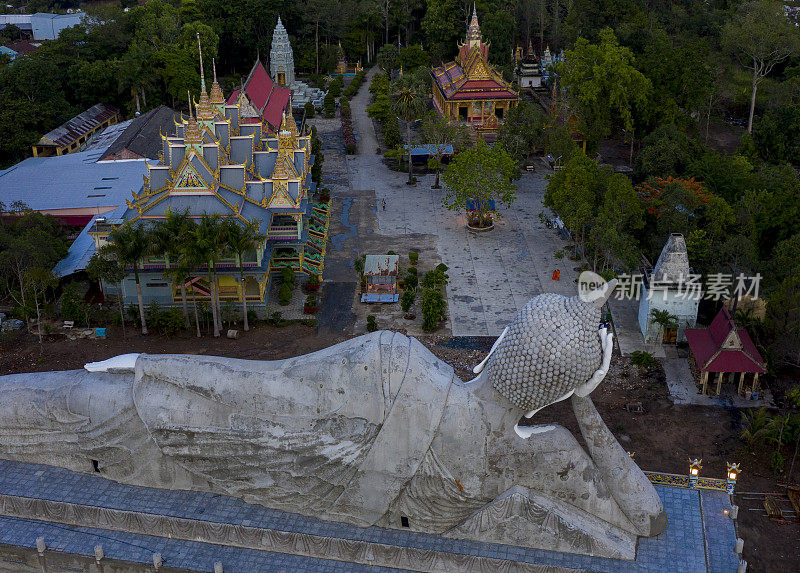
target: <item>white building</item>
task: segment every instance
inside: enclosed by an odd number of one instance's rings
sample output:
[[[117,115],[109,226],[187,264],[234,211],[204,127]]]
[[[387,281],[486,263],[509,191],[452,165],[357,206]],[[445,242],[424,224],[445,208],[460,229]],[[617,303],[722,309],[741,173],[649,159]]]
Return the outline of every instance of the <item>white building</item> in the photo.
[[[674,233],[669,237],[654,268],[645,270],[640,301],[638,320],[646,344],[672,343],[686,340],[685,329],[695,327],[699,302],[702,294],[699,276],[694,280],[689,262],[686,245],[683,235]],[[661,326],[653,321],[652,310],[665,310],[677,318],[677,328],[662,331]]]
[[[270,55],[270,76],[275,83],[292,90],[292,103],[294,107],[300,108],[310,101],[318,109],[322,108],[325,92],[317,88],[310,87],[303,82],[296,79],[294,65],[293,53],[287,32],[279,17],[273,34]]]

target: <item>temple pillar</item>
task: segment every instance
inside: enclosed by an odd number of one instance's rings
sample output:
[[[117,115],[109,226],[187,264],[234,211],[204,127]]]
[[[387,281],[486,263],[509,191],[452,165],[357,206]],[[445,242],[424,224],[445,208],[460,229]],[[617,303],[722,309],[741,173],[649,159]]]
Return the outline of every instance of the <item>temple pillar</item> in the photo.
[[[719,372],[717,378],[716,395],[718,396],[720,395],[723,377],[723,372]]]
[[[740,396],[741,396],[743,391],[744,391],[744,372],[739,372],[739,387],[736,391],[736,393]]]
[[[757,371],[754,376],[753,388],[753,392],[755,393],[759,392],[759,374]]]
[[[705,371],[701,373],[702,389],[702,395],[705,395],[707,391],[708,377],[708,373],[709,372]]]

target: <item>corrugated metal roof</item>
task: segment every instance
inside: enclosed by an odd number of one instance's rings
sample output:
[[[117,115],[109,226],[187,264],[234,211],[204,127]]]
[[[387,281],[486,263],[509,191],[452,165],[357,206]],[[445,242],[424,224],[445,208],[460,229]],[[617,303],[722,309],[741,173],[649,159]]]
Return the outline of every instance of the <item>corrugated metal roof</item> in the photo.
[[[41,138],[38,145],[55,145],[61,147],[68,145],[87,133],[95,129],[101,124],[120,112],[116,107],[103,103],[99,103],[69,120],[60,126],[50,131]]]
[[[173,134],[175,127],[175,121],[180,121],[180,114],[167,106],[161,105],[126,123],[126,127],[116,140],[111,144],[103,155],[101,161],[123,150],[127,150],[137,155],[151,159],[157,159],[162,147],[161,135]]]
[[[399,255],[366,255],[364,267],[364,276],[382,275],[387,276],[397,276],[399,268]]]
[[[16,201],[22,201],[35,211],[99,207],[117,207],[131,197],[132,192],[141,189],[147,170],[145,160],[137,160],[110,162],[93,162],[92,158],[97,152],[81,152],[57,157],[29,158],[7,169],[0,172],[0,201],[8,205]]]

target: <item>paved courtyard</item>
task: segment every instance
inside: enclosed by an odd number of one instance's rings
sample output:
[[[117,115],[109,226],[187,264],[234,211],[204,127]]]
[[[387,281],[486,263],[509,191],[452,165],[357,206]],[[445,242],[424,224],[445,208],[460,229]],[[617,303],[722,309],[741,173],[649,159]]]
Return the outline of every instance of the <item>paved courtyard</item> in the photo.
[[[403,254],[407,245],[433,248],[438,258],[449,267],[450,283],[447,287],[449,326],[453,336],[497,336],[530,298],[543,292],[576,293],[577,264],[565,257],[559,260],[553,255],[566,246],[555,230],[546,228],[539,219],[546,180],[542,163],[539,173],[524,173],[518,181],[517,199],[511,209],[500,209],[501,218],[494,229],[486,234],[466,230],[464,214],[450,211],[442,206],[443,190],[432,190],[434,175],[419,176],[417,186],[405,185],[407,174],[393,172],[382,163],[382,156],[374,153],[378,146],[372,121],[364,112],[369,102],[369,91],[363,87],[351,102],[355,126],[360,138],[358,155],[345,157],[336,151],[333,138],[338,137],[339,120],[314,120],[321,136],[330,143],[325,150],[326,183],[348,210],[347,224],[338,230],[347,237],[337,238],[335,225],[331,231],[332,248],[326,267],[326,277],[338,282],[336,243],[352,238],[355,243],[380,241],[383,249],[375,252],[390,250]],[[561,281],[551,280],[555,269],[561,270]],[[346,263],[355,256],[347,251],[340,261]],[[386,210],[378,208],[386,200]]]
[[[92,557],[95,545],[102,544],[106,557],[147,564],[155,552],[161,553],[165,566],[200,571],[213,571],[214,561],[221,560],[224,570],[246,573],[261,571],[398,571],[377,566],[382,557],[404,551],[425,551],[432,563],[459,564],[467,568],[448,570],[515,571],[550,573],[580,570],[616,573],[679,571],[702,573],[733,573],[737,568],[734,523],[725,512],[730,510],[730,498],[725,492],[656,486],[667,513],[669,525],[662,535],[639,541],[635,561],[592,557],[497,544],[460,540],[402,530],[364,528],[273,510],[229,497],[206,493],[136,487],[119,484],[95,475],[77,473],[53,467],[0,460],[0,544],[33,548],[37,537],[44,536],[49,550]],[[335,561],[321,551],[336,540],[342,540],[362,562]],[[251,528],[254,547],[232,541],[236,527]],[[159,523],[165,528],[176,525],[171,539],[159,527],[152,527],[144,534],[131,531],[137,523]],[[208,523],[213,538],[197,542],[191,523]],[[87,527],[82,516],[90,515],[101,507],[100,518],[108,525],[103,529]],[[26,516],[9,515],[11,507],[25,507]],[[273,543],[291,546],[292,550],[274,551]],[[12,497],[26,500],[22,505],[4,501]],[[0,570],[4,565],[0,554]]]

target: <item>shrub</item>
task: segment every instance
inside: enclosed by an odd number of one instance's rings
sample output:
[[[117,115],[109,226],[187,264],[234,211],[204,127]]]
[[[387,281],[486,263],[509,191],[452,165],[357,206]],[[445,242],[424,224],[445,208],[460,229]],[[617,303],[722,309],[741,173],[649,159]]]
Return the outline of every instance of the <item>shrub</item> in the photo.
[[[413,267],[408,270],[408,271],[403,281],[404,288],[407,290],[415,290],[419,283],[417,272],[413,272],[415,273],[410,272]],[[416,269],[413,270],[416,271]]]
[[[443,318],[446,307],[446,302],[440,290],[432,288],[424,288],[420,305],[423,316],[422,329],[428,332],[435,330],[438,326],[441,319]]]
[[[248,322],[250,326],[251,326],[257,323],[258,319],[258,315],[256,311],[252,309],[248,309],[247,314]]]
[[[334,117],[335,107],[335,96],[330,92],[324,97],[323,104],[325,113],[325,117],[330,118]]]
[[[291,287],[288,282],[283,282],[280,287],[278,296],[280,305],[286,306],[290,303],[292,295],[292,291]]]
[[[274,311],[270,316],[269,320],[273,325],[278,326],[282,323],[282,313],[279,311]]]
[[[419,253],[414,251],[408,252],[408,256],[411,264],[413,265],[417,265],[419,257]]]
[[[70,282],[64,288],[61,300],[61,318],[64,320],[71,320],[79,323],[85,321],[86,314],[85,309],[85,304],[78,292],[77,286],[74,282]]]
[[[290,290],[294,285],[295,277],[295,273],[292,268],[287,266],[282,269],[281,274],[281,280],[282,284],[287,284],[290,286]]]
[[[776,474],[783,472],[784,466],[784,459],[782,454],[778,451],[773,451],[770,457],[770,469]]]
[[[413,304],[415,300],[416,296],[416,292],[415,288],[410,288],[406,287],[406,289],[401,296],[400,300],[402,312],[408,312]]]
[[[315,111],[313,103],[309,101],[305,104],[304,108],[306,120],[314,117],[315,115]]]
[[[798,385],[793,387],[787,391],[786,396],[792,405],[796,407],[800,407],[800,385]]]
[[[656,365],[657,363],[656,359],[649,352],[643,351],[634,351],[631,355],[631,364],[642,368],[650,368]]]
[[[367,329],[369,332],[373,332],[377,330],[377,324],[376,317],[373,315],[368,315],[367,318]]]
[[[426,272],[423,276],[421,283],[423,288],[438,289],[446,285],[449,278],[445,271],[449,268],[446,265],[440,264],[434,270]]]

